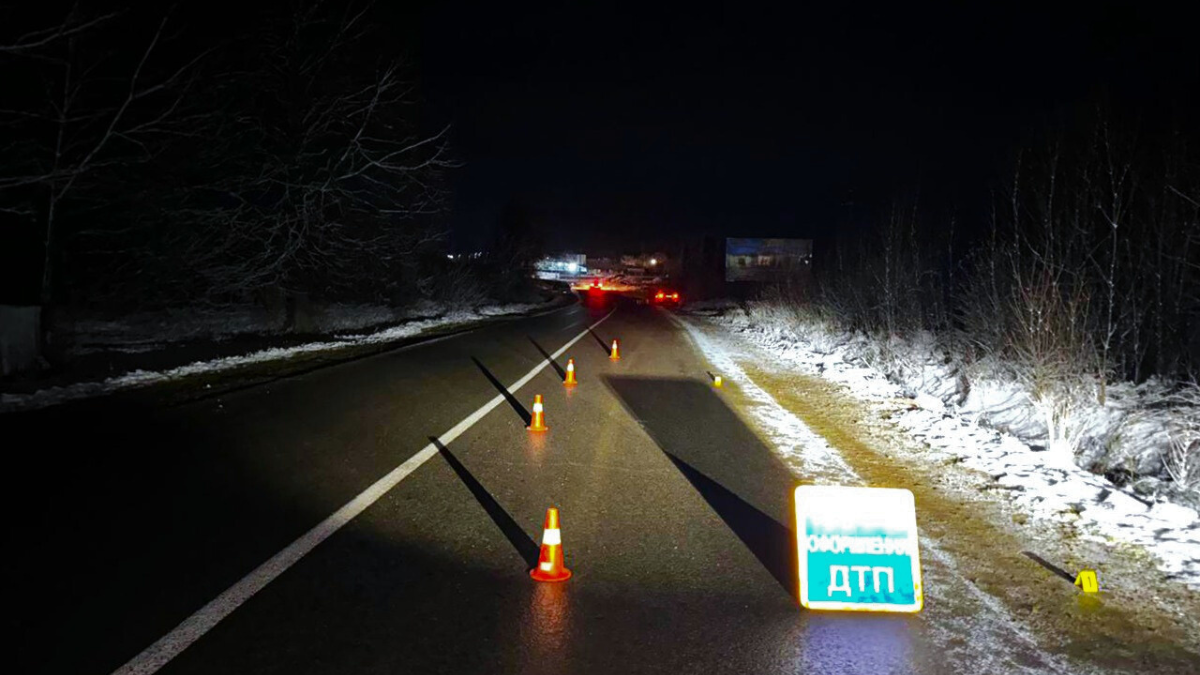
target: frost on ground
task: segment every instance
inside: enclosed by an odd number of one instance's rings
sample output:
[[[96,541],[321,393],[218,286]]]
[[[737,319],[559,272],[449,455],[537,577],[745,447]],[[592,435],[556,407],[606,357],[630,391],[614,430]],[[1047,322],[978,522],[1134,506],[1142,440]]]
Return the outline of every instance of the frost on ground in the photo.
[[[441,327],[477,321],[481,318],[526,313],[544,305],[518,303],[482,306],[474,309],[444,312],[432,318],[412,320],[373,332],[338,332],[327,339],[282,347],[267,348],[240,355],[200,361],[164,370],[136,370],[99,381],[80,382],[63,386],[50,387],[27,394],[0,394],[0,412],[33,409],[129,389],[145,387],[204,374],[220,373],[249,365],[280,361],[307,354],[339,351],[354,347],[386,344]],[[243,333],[261,325],[250,309],[243,312],[225,313],[218,318],[196,316],[174,323],[167,316],[141,317],[141,323],[163,321],[160,340],[173,341],[207,335],[210,339]],[[378,324],[378,319],[398,316],[393,312],[343,306],[331,314],[331,325],[352,327]],[[128,336],[132,330],[146,330],[146,325],[136,326],[104,323],[85,324],[94,338],[84,344],[119,344],[119,336]],[[163,347],[162,341],[149,344],[134,344],[121,348],[148,352]],[[439,309],[424,306],[421,311]]]
[[[939,657],[957,672],[979,667],[982,658],[989,672],[1062,674],[1076,671],[1062,658],[1042,652],[1029,628],[1016,619],[1003,605],[968,581],[951,558],[933,538],[922,536],[920,543],[927,592],[933,600],[926,607],[923,629],[931,632],[931,638],[943,647]],[[836,448],[746,375],[734,354],[687,320],[678,320],[679,324],[718,371],[742,390],[747,411],[768,435],[768,439],[792,472],[812,484],[861,485],[866,484]]]
[[[730,356],[720,349],[702,332],[694,329],[685,322],[680,322],[697,345],[724,377],[738,381],[748,400],[751,414],[760,422],[770,435],[773,447],[780,452],[793,471],[807,477],[815,484],[844,484],[846,477],[856,475],[838,452],[822,437],[814,432],[795,415],[782,406],[767,392],[753,383]]]
[[[1157,559],[1160,571],[1195,588],[1200,588],[1200,523],[1194,486],[1172,479],[1182,460],[1171,461],[1171,450],[1189,458],[1191,439],[1177,440],[1198,409],[1149,405],[1146,401],[1162,401],[1161,383],[1110,385],[1108,403],[1047,414],[1014,382],[998,376],[990,379],[975,371],[968,377],[928,339],[880,343],[865,336],[840,333],[827,326],[801,324],[761,306],[744,311],[728,304],[692,305],[688,311],[698,320],[720,328],[777,357],[781,365],[840,384],[859,399],[893,408],[891,419],[901,428],[928,444],[929,460],[958,463],[992,477],[998,491],[1009,496],[1016,508],[1033,517],[1072,526],[1080,536],[1109,545],[1140,546]],[[709,357],[736,369],[735,358],[711,341],[701,346]],[[1106,467],[1101,474],[1082,468]]]

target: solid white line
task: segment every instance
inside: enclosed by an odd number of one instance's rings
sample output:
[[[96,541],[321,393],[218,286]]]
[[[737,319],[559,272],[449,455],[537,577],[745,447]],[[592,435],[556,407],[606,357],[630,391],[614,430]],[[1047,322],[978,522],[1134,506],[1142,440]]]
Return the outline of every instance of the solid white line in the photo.
[[[431,443],[374,483],[335,512],[190,616],[172,630],[115,671],[113,675],[148,675],[157,671],[313,549],[369,507],[406,477],[439,452],[435,444]],[[446,446],[506,400],[501,393],[437,438],[440,443]],[[569,348],[612,315],[616,308],[569,341],[508,388],[510,392],[516,392]]]

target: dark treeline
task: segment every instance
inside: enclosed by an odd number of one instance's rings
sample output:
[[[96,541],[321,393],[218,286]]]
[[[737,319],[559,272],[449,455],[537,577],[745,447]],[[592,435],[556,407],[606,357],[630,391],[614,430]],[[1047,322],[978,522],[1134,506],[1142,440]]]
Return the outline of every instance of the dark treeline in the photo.
[[[1021,371],[1036,392],[1068,379],[1095,378],[1100,402],[1112,377],[1141,381],[1153,375],[1193,379],[1200,375],[1200,165],[1186,136],[1173,132],[1146,132],[1136,120],[1097,108],[1086,117],[1015,154],[1007,177],[994,191],[986,214],[930,213],[917,194],[898,200],[866,229],[841,239],[819,255],[819,305],[850,327],[877,333],[903,335],[926,329],[951,342],[971,361],[990,356]]]
[[[233,20],[205,15],[205,8],[152,8],[94,3],[7,11],[0,40],[0,75],[5,83],[6,102],[0,116],[0,208],[11,250],[5,255],[8,303],[100,307],[121,311],[192,305],[267,302],[266,297],[297,294],[324,301],[407,303],[420,297],[477,303],[498,289],[517,294],[519,282],[484,284],[474,280],[484,272],[518,275],[532,260],[452,262],[446,256],[446,172],[454,168],[444,123],[422,118],[416,74],[406,67],[404,39],[374,23],[368,4],[297,2],[249,5]],[[504,254],[531,257],[534,253],[517,249]]]

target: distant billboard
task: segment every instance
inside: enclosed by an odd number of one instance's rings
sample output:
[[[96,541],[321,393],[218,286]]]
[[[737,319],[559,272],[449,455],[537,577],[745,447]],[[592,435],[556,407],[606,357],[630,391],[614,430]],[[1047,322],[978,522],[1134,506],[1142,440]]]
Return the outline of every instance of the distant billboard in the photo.
[[[760,238],[726,238],[725,277],[727,282],[769,282],[783,279],[799,271],[807,271],[811,265],[812,241],[804,239]]]

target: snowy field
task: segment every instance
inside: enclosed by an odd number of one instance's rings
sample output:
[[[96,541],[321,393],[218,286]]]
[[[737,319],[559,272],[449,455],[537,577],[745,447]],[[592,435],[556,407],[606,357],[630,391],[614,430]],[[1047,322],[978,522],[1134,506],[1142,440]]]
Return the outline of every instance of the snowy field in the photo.
[[[135,370],[104,379],[46,388],[27,394],[0,394],[0,413],[39,408],[75,400],[174,381],[198,375],[224,372],[250,365],[281,361],[307,354],[338,351],[356,347],[385,344],[451,325],[468,323],[491,317],[526,313],[549,305],[528,303],[485,305],[468,310],[450,310],[430,304],[402,311],[371,306],[339,306],[328,311],[325,326],[333,331],[329,338],[282,347],[267,348],[240,355],[200,361],[164,370]],[[73,328],[81,353],[102,348],[136,352],[147,352],[167,347],[172,343],[201,339],[218,340],[255,333],[263,328],[265,318],[256,309],[203,315],[172,316],[168,314],[142,315],[127,321],[79,321]],[[396,321],[401,323],[380,330],[362,331],[361,327]],[[155,335],[155,339],[138,341],[133,336]],[[409,319],[423,315],[431,318]]]
[[[1146,405],[1146,399],[1162,400],[1151,383],[1140,388],[1125,384],[1112,386],[1107,405],[1070,410],[1069,424],[1056,419],[1047,424],[1045,412],[1013,382],[967,375],[930,342],[903,343],[893,339],[883,356],[879,345],[865,336],[838,334],[822,326],[804,325],[767,307],[750,305],[748,312],[727,303],[692,304],[686,322],[695,338],[698,326],[716,327],[733,340],[697,339],[714,364],[747,383],[747,395],[754,401],[757,388],[735,364],[754,356],[748,350],[770,353],[780,366],[838,383],[857,398],[892,411],[890,418],[901,428],[928,445],[928,461],[954,462],[989,476],[1019,511],[1034,517],[1074,527],[1080,536],[1112,546],[1139,546],[1157,558],[1164,574],[1200,589],[1200,517],[1195,485],[1178,485],[1167,468],[1173,430],[1195,413],[1194,409]],[[770,429],[781,427],[778,406],[764,390],[753,413]],[[1103,453],[1122,453],[1129,468],[1123,472],[1093,473],[1080,465],[1096,467]],[[807,450],[820,465],[838,462],[823,441]],[[799,438],[811,434],[780,429],[785,436]]]

